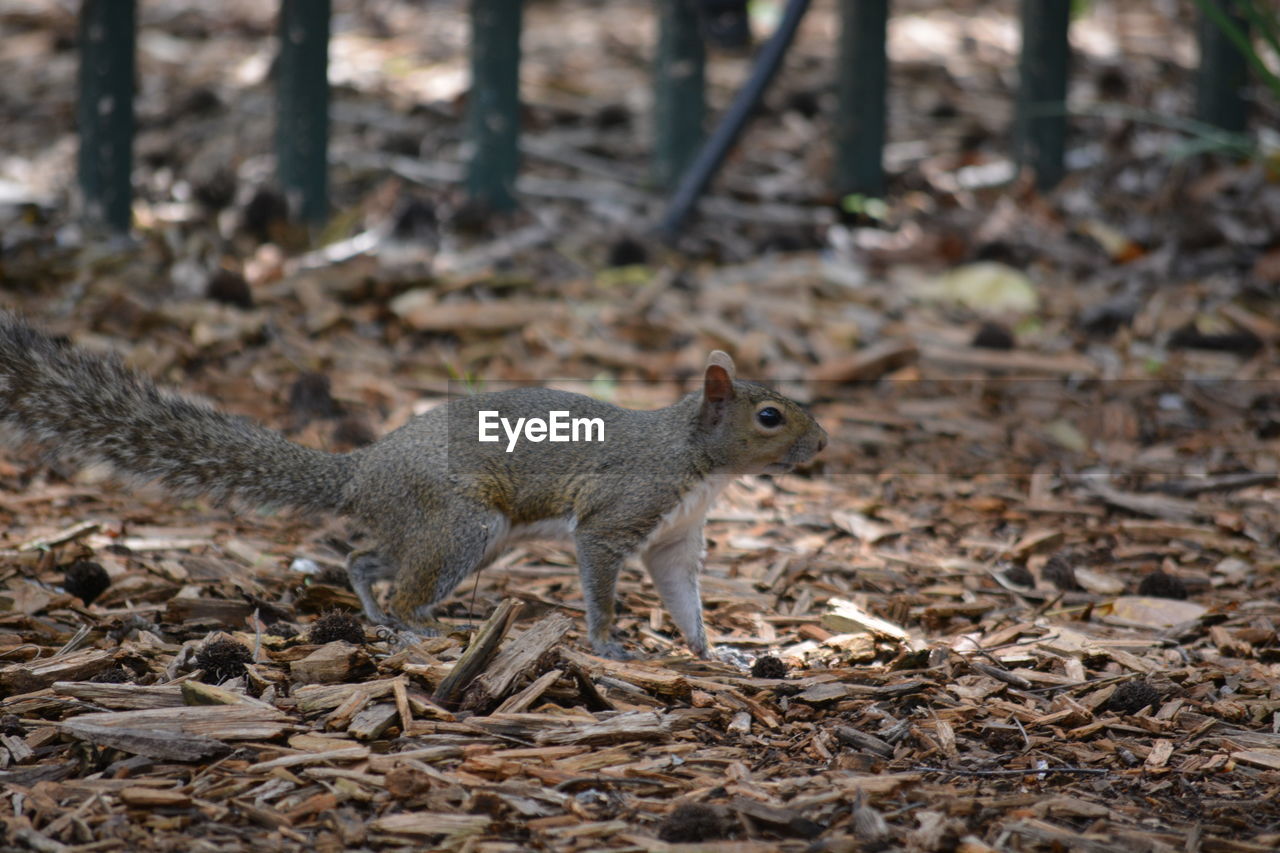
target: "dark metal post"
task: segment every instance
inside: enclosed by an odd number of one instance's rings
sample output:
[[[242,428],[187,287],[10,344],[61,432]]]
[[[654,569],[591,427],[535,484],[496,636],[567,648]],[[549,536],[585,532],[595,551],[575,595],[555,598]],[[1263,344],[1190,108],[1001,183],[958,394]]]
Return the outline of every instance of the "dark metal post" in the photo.
[[[466,184],[469,196],[492,210],[510,210],[516,206],[514,190],[519,164],[520,97],[519,93],[520,38],[522,22],[522,0],[471,0],[472,33],[471,58],[472,82],[468,104],[467,137],[471,150],[468,166]]]
[[[1218,21],[1203,11],[1198,17],[1197,32],[1200,54],[1200,61],[1196,83],[1195,116],[1201,121],[1232,132],[1246,131],[1249,109],[1246,91],[1249,80],[1248,60]],[[1223,17],[1247,36],[1249,25],[1230,0],[1208,0],[1216,4]]]
[[[79,142],[78,175],[87,217],[118,231],[127,231],[130,227],[132,198],[131,183],[134,113],[135,37],[136,15],[134,0],[83,0],[79,22],[79,98],[77,108]]]
[[[1020,164],[1031,167],[1035,171],[1037,186],[1042,190],[1052,188],[1060,181],[1064,173],[1067,83],[1070,51],[1068,38],[1071,0],[1022,0],[1022,41],[1020,65],[1020,82],[1015,123],[1015,143]]]
[[[886,106],[887,72],[886,42],[889,0],[840,0],[841,27],[837,71],[838,112],[835,121],[836,169],[836,189],[841,196],[853,193],[881,195],[885,186],[882,160],[886,131]]]
[[[654,145],[652,157],[652,178],[657,187],[670,188],[689,165],[702,142],[705,111],[705,49],[693,0],[659,0],[659,31],[654,80]]]
[[[281,0],[279,25],[280,49],[277,70],[278,113],[276,138],[277,172],[281,184],[302,221],[313,224],[323,223],[328,217],[328,167],[327,160],[329,92],[327,66],[331,5],[330,0]]]
[[[678,236],[685,220],[737,140],[778,69],[809,6],[809,0],[789,0],[775,31],[758,53],[750,75],[705,144],[701,146],[692,162],[681,176],[657,230],[664,240],[672,241]]]

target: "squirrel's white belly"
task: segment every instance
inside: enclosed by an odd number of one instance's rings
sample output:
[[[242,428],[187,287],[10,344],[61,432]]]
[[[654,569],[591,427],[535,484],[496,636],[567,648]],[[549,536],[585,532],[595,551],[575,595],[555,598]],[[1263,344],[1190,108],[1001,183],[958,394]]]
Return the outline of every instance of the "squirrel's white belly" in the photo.
[[[639,550],[643,551],[652,544],[682,537],[692,528],[701,526],[711,505],[733,478],[713,476],[701,482],[685,493],[677,504],[664,514]],[[511,546],[531,539],[554,540],[571,540],[578,521],[573,515],[513,525],[508,517],[500,513],[493,513],[487,525],[488,539],[482,563],[487,563]]]
[[[733,478],[728,476],[710,476],[689,490],[674,507],[665,513],[642,547],[642,551],[652,544],[682,537],[693,528],[702,526],[709,508]]]
[[[577,525],[577,520],[572,516],[540,520],[535,522],[518,524],[513,525],[505,515],[495,512],[488,525],[489,538],[483,560],[486,563],[514,544],[531,539],[558,540],[570,539]]]

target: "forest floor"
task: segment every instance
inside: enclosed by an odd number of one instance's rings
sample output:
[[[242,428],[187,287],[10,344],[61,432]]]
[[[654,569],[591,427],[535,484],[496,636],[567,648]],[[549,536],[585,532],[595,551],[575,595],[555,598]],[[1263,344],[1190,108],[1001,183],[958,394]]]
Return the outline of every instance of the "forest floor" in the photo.
[[[676,248],[647,236],[662,204],[645,180],[651,3],[538,2],[526,11],[523,209],[503,217],[477,215],[458,195],[466,73],[465,3],[334,3],[333,223],[311,237],[280,220],[281,199],[263,187],[270,170],[273,3],[141,4],[135,233],[129,242],[87,234],[72,212],[75,5],[0,1],[0,127],[0,278],[5,306],[89,350],[117,353],[142,372],[323,449],[350,450],[451,396],[491,383],[552,383],[641,409],[661,406],[694,389],[709,349],[730,350],[740,369],[806,403],[832,436],[826,452],[796,473],[738,481],[711,510],[704,587],[706,621],[723,660],[692,659],[638,566],[619,585],[619,634],[639,658],[622,664],[589,655],[573,551],[553,542],[524,545],[461,586],[444,611],[455,633],[405,647],[365,622],[341,569],[354,530],[340,520],[230,511],[11,449],[0,463],[0,848],[49,851],[237,849],[1267,851],[1280,847],[1280,300],[1280,168],[1271,134],[1249,157],[1191,151],[1201,143],[1158,118],[1189,113],[1195,56],[1188,3],[1095,3],[1075,25],[1069,179],[1049,194],[1011,177],[1007,134],[1017,47],[1016,3],[895,3],[891,32],[889,193],[869,214],[841,216],[830,188],[834,3],[817,3],[767,103]],[[722,108],[746,70],[744,57],[714,55],[709,76],[712,109]],[[1257,127],[1278,127],[1273,103],[1258,105]],[[499,645],[485,656],[474,639],[479,623]]]

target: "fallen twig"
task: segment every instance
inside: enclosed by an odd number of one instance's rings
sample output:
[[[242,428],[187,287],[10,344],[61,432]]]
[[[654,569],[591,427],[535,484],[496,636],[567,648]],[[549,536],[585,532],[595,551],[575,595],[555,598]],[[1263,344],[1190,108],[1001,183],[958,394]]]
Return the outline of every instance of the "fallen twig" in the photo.
[[[911,769],[915,772],[941,773],[959,776],[980,777],[1009,777],[1031,775],[1041,775],[1051,773],[1062,773],[1096,775],[1104,775],[1113,771],[1108,768],[1091,768],[1067,766],[1019,769],[975,770],[955,769],[924,766],[918,766]]]

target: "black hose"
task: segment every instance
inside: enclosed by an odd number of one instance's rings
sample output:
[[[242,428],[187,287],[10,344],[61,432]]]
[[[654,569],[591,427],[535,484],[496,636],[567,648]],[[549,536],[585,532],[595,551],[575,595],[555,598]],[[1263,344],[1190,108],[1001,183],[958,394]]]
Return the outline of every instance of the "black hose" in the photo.
[[[682,175],[657,230],[660,238],[671,243],[679,234],[686,219],[734,145],[779,67],[809,6],[809,0],[789,0],[775,31],[761,49],[747,81],[739,91],[718,125]]]

